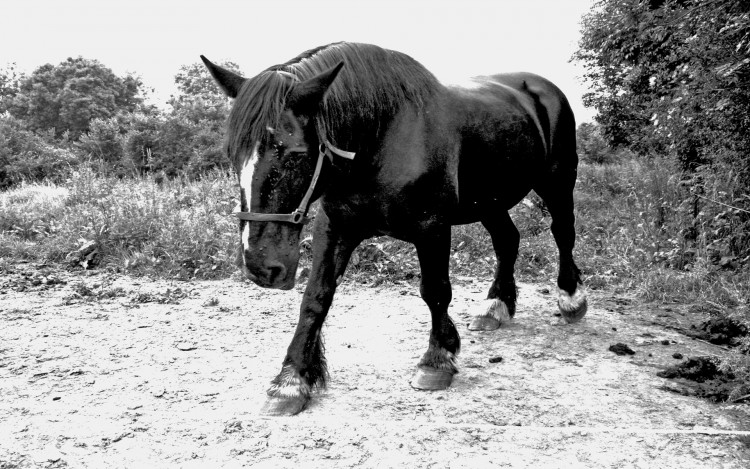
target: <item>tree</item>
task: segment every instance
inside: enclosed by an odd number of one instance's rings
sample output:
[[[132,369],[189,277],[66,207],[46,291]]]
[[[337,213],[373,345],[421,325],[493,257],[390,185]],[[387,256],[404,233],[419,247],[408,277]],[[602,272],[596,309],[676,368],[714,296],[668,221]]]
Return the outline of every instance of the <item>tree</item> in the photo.
[[[588,122],[584,122],[579,125],[576,131],[577,150],[580,160],[588,163],[601,164],[614,162],[615,158],[615,153],[607,144],[605,140],[601,135],[600,126]]]
[[[750,179],[750,1],[740,0],[601,0],[582,21],[582,38],[574,58],[583,64],[592,91],[585,96],[585,103],[598,109],[602,134],[610,145],[628,148],[640,156],[660,155],[672,159],[681,171],[676,176],[675,189],[682,197],[682,202],[673,210],[680,219],[678,236],[692,249],[703,249],[711,259],[750,259],[750,199],[747,195]]]
[[[738,0],[650,0],[601,0],[583,20],[579,49],[573,58],[583,64],[592,90],[584,99],[586,104],[597,108],[603,135],[611,145],[628,147],[639,154],[664,153],[675,157],[686,171],[721,160],[747,173],[750,148],[750,118],[747,110],[750,106],[750,2]],[[738,156],[743,164],[736,165]]]
[[[11,116],[5,115],[0,115],[0,191],[24,181],[33,181],[45,179],[56,181],[64,179],[71,169],[75,168],[79,163],[78,156],[68,148],[62,148],[59,141],[55,141],[54,136],[42,133],[36,133],[24,129],[21,122]]]
[[[53,129],[58,137],[68,131],[72,139],[77,139],[82,133],[88,130],[91,120],[97,118],[105,119],[113,116],[119,112],[132,112],[143,102],[140,96],[142,85],[141,80],[133,76],[119,77],[98,61],[79,57],[74,59],[70,58],[56,66],[49,64],[41,66],[30,75],[19,80],[17,89],[7,108],[11,115],[24,122],[27,129],[34,131]]]
[[[214,168],[228,167],[223,146],[223,135],[225,123],[230,111],[230,101],[218,87],[215,81],[202,63],[195,63],[181,67],[175,78],[178,91],[177,96],[172,96],[168,103],[172,106],[172,111],[161,130],[159,158],[155,161],[160,162],[164,168],[177,168],[186,170],[193,176]],[[223,62],[222,66],[241,75],[238,65],[232,62]]]
[[[175,77],[178,92],[177,96],[172,96],[168,103],[173,107],[173,113],[181,115],[194,122],[205,120],[218,130],[223,126],[229,112],[230,107],[229,100],[226,96],[218,87],[215,81],[202,63],[194,63],[189,65],[183,65]],[[225,62],[220,65],[234,72],[240,74],[239,66],[232,62]]]
[[[5,69],[0,70],[0,114],[5,113],[18,91],[19,83],[24,77],[23,73],[19,73],[16,69],[15,63],[7,65]]]

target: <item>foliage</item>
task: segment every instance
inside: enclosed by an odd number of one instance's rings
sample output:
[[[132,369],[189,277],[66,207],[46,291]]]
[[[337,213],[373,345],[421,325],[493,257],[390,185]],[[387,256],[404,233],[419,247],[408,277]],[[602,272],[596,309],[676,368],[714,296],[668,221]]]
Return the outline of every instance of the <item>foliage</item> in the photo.
[[[120,165],[124,155],[122,144],[122,138],[123,128],[121,122],[115,117],[108,118],[96,118],[91,121],[89,125],[89,130],[80,137],[77,147],[91,158],[102,163],[108,167],[115,167]]]
[[[585,261],[590,265],[592,239],[602,238],[600,251],[611,259],[610,265],[631,277],[645,300],[689,302],[710,305],[710,310],[724,317],[733,317],[746,326],[750,324],[748,273],[750,258],[750,118],[750,2],[734,0],[601,0],[582,22],[582,38],[574,58],[584,65],[591,90],[584,98],[585,104],[597,108],[601,135],[613,148],[626,148],[643,160],[629,160],[599,167],[583,166],[579,172],[581,185],[588,189],[579,194],[578,210],[586,224],[595,223],[581,233]],[[750,383],[750,361],[738,353],[732,361],[736,372]],[[588,198],[597,187],[602,200]],[[620,204],[608,204],[616,196]]]
[[[99,175],[87,167],[74,172],[63,186],[47,184],[23,184],[15,189],[0,194],[0,257],[31,258],[60,261],[86,241],[94,241],[103,258],[101,265],[138,274],[153,274],[183,278],[210,278],[229,275],[234,269],[236,238],[235,221],[230,217],[234,204],[234,181],[219,173],[206,174],[200,181],[192,182],[179,178],[159,183],[151,176],[125,179]]]
[[[38,134],[24,129],[22,123],[10,116],[0,116],[0,190],[23,181],[49,180],[56,181],[63,179],[68,172],[78,164],[78,156],[60,142],[56,142],[50,134]]]
[[[139,95],[142,85],[139,79],[132,76],[118,77],[111,70],[97,61],[79,57],[74,59],[70,58],[56,66],[49,64],[39,67],[30,75],[19,80],[13,98],[6,106],[9,113],[23,122],[29,130],[38,131],[54,130],[57,137],[69,132],[72,139],[77,139],[81,134],[89,129],[89,123],[92,119],[110,117],[121,111],[128,112],[134,111],[142,101]]]
[[[579,125],[576,132],[577,142],[577,150],[580,161],[597,164],[612,163],[618,159],[618,154],[614,152],[601,133],[601,126],[586,122]]]
[[[175,83],[178,89],[177,95],[171,97],[168,103],[173,108],[173,114],[182,116],[195,123],[204,122],[208,123],[213,130],[222,130],[230,109],[230,103],[228,98],[219,88],[205,66],[201,62],[188,65],[183,65],[175,77]],[[221,66],[236,73],[241,74],[239,66],[232,62],[222,62]]]
[[[15,64],[8,64],[5,69],[0,69],[0,115],[5,113],[7,111],[8,107],[17,93],[19,88],[19,82],[26,77],[24,74],[17,71]]]
[[[89,132],[81,136],[78,148],[100,163],[113,174],[156,173],[163,177],[173,178],[179,176],[200,177],[203,173],[228,167],[223,147],[223,127],[229,111],[229,101],[217,88],[205,67],[201,63],[182,67],[175,78],[179,93],[170,99],[171,110],[167,112],[142,112],[120,113],[111,117],[92,120]],[[227,61],[226,66],[239,72],[237,65]]]
[[[592,91],[585,96],[585,104],[596,107],[603,135],[612,146],[627,146],[639,154],[669,154],[679,162],[681,169],[694,169],[701,164],[721,162],[741,173],[745,181],[750,181],[750,118],[747,111],[750,100],[750,3],[734,0],[682,0],[678,1],[602,0],[591,13],[584,17],[580,47],[574,58],[583,64]]]
[[[175,77],[175,83],[178,88],[179,94],[176,99],[197,96],[226,99],[225,96],[218,86],[206,67],[201,63],[196,63],[181,66]],[[236,63],[229,61],[225,61],[216,63],[225,69],[241,75],[242,73],[239,67]]]

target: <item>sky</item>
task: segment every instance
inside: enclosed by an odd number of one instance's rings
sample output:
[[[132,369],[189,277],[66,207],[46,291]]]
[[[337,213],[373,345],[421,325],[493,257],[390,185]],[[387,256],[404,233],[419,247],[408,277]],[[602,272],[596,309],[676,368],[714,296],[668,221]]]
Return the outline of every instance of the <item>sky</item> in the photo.
[[[445,83],[461,83],[471,76],[514,71],[529,71],[545,76],[557,84],[567,95],[579,122],[591,121],[595,111],[583,107],[581,97],[587,90],[581,79],[583,68],[569,61],[578,44],[581,17],[591,8],[595,0],[284,0],[144,0],[0,0],[0,68],[13,63],[26,74],[47,63],[57,64],[69,57],[81,56],[99,61],[119,75],[130,73],[140,76],[147,88],[154,90],[153,103],[163,103],[175,91],[174,78],[180,66],[198,62],[200,53],[217,63],[226,60],[237,63],[246,76],[253,76],[269,66],[287,61],[307,49],[338,41],[366,42],[406,53],[423,64]]]

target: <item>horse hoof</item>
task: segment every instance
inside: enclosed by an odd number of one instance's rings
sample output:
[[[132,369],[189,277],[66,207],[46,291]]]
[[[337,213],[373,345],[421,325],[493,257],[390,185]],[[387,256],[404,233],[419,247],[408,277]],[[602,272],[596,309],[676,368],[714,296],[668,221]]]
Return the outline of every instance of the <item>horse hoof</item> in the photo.
[[[309,398],[303,397],[269,397],[261,410],[262,415],[275,416],[290,416],[297,415],[305,409],[309,401]]]
[[[453,374],[447,371],[443,371],[430,368],[418,368],[417,372],[410,383],[413,388],[421,390],[442,390],[447,388],[451,385],[453,378]]]
[[[585,315],[587,311],[587,300],[586,293],[582,285],[579,284],[572,296],[560,288],[558,300],[558,306],[562,316],[566,323],[570,324],[580,321]]]
[[[468,329],[472,331],[493,331],[499,329],[501,325],[500,321],[493,317],[484,315],[475,317],[469,325]]]
[[[587,311],[587,301],[585,298],[582,303],[576,309],[572,310],[565,310],[561,308],[561,313],[563,318],[567,324],[570,324],[578,322],[584,317]]]

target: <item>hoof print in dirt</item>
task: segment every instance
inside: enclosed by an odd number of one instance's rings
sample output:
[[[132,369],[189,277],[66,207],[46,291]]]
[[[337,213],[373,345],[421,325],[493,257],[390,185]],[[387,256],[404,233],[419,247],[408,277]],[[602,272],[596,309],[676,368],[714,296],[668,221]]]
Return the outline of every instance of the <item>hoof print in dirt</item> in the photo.
[[[608,350],[618,355],[634,355],[636,352],[627,345],[623,343],[617,343],[610,346]]]
[[[261,414],[271,416],[290,416],[297,415],[305,409],[310,399],[309,397],[269,397],[261,409]]]

